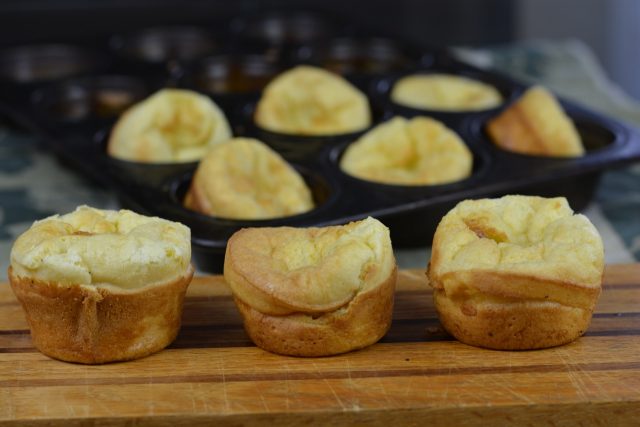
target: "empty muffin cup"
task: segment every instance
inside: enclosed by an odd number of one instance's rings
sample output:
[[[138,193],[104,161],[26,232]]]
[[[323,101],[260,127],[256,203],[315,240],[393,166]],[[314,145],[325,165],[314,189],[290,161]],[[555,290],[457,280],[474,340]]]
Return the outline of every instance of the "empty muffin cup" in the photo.
[[[347,75],[352,74],[363,74],[367,75],[397,72],[415,65],[414,61],[406,54],[398,43],[389,39],[388,38],[336,38],[325,44],[312,49],[310,56],[311,61],[339,74]]]
[[[111,119],[118,116],[131,105],[144,98],[147,92],[145,84],[140,80],[134,77],[114,75],[99,76],[74,79],[55,84],[35,92],[31,99],[35,107],[48,117],[57,121],[70,122],[77,122],[89,119]]]
[[[174,27],[164,27],[150,28],[131,34],[123,36],[115,36],[111,41],[111,47],[127,58],[149,63],[160,63],[173,60],[182,61],[191,61],[205,56],[212,53],[217,49],[218,45],[209,32],[199,27],[181,26]]]
[[[107,64],[106,58],[100,53],[72,45],[56,44],[45,44],[11,48],[0,52],[0,78],[11,82],[24,84],[40,82],[69,77],[105,68]]]
[[[317,41],[330,36],[334,30],[334,25],[327,17],[320,14],[306,12],[276,13],[236,20],[233,26],[241,39],[249,42],[266,44],[274,46],[289,45],[295,45]]]
[[[198,89],[211,94],[220,95],[246,94],[259,93],[279,71],[278,64],[266,55],[250,54],[243,55],[223,55],[210,57],[203,60],[196,65],[193,77],[194,84]]]

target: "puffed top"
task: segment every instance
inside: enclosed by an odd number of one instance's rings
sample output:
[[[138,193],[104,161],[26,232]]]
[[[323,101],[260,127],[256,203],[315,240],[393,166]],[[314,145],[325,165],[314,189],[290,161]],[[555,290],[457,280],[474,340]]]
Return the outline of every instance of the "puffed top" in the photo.
[[[61,285],[110,286],[122,289],[137,289],[145,286],[168,283],[185,275],[190,268],[191,250],[189,228],[179,223],[155,217],[143,216],[128,210],[112,211],[80,206],[73,213],[52,216],[36,222],[16,240],[11,252],[11,266],[16,277],[27,277],[47,282],[54,282]]]
[[[426,117],[416,117],[409,120],[401,117],[394,118],[375,127],[349,146],[342,157],[340,164],[342,170],[349,174],[366,180],[384,183],[403,185],[431,185],[448,183],[468,177],[472,172],[473,157],[466,145],[456,133],[437,120]]]
[[[231,137],[231,131],[225,115],[210,98],[192,91],[179,89],[164,89],[129,108],[120,118],[113,129],[108,142],[107,150],[109,155],[124,160],[151,163],[170,163],[195,161],[201,158],[213,145],[225,141]]]
[[[379,286],[394,273],[395,263],[388,229],[376,219],[370,218],[340,226],[301,228],[284,227],[243,229],[233,235],[228,244],[225,259],[225,278],[237,297],[262,313],[278,315],[297,312],[322,313],[334,311],[348,304],[357,294]]]
[[[276,152],[260,141],[249,138],[234,138],[213,148],[200,163],[196,172],[188,195],[185,200],[185,206],[205,214],[226,218],[245,219],[263,219],[287,216],[303,213],[313,209],[314,204],[311,192],[301,175]]]
[[[570,306],[589,308],[594,302],[592,295],[599,293],[604,265],[604,253],[601,237],[591,222],[583,215],[574,213],[564,197],[551,198],[512,195],[496,199],[468,200],[461,202],[442,219],[435,233],[430,270],[430,275],[436,286],[444,288],[448,296],[461,292],[471,294],[482,292],[508,298],[528,298],[554,301]],[[505,280],[495,281],[495,275],[501,275]]]
[[[392,101],[397,104],[415,108],[440,111],[471,111],[488,109],[496,107],[503,102],[503,98],[496,88],[480,81],[461,76],[445,74],[434,73],[432,74],[419,74],[411,75],[401,78],[394,84],[391,94]]]
[[[365,95],[341,76],[319,68],[308,66],[298,66],[279,75],[267,85],[260,100],[257,105],[254,118],[257,125],[267,130],[281,133],[301,135],[327,135],[342,134],[360,131],[368,127],[372,121],[368,101]]]

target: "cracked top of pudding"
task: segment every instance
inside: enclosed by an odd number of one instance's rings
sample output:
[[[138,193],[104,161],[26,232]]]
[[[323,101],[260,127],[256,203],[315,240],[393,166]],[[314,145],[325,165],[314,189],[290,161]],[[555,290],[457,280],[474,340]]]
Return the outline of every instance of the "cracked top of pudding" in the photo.
[[[596,229],[584,215],[574,213],[564,197],[548,198],[512,195],[496,199],[468,200],[461,202],[441,220],[434,237],[430,270],[430,277],[435,288],[444,290],[448,296],[464,298],[481,295],[488,295],[498,298],[525,298],[542,301],[547,300],[570,306],[585,308],[592,306],[600,290],[604,261],[602,240]]]
[[[181,278],[190,270],[191,248],[189,228],[179,223],[155,217],[143,216],[128,210],[113,211],[81,206],[69,214],[52,216],[36,222],[15,241],[11,253],[11,267],[14,275],[64,285],[76,285],[114,287],[122,289],[136,289],[149,285],[164,284]]]

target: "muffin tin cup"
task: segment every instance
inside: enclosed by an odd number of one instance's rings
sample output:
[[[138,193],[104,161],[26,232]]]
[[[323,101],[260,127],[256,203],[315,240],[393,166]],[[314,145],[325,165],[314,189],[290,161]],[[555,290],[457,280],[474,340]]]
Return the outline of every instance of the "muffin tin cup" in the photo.
[[[269,82],[282,71],[283,65],[278,62],[277,58],[273,58],[266,54],[252,53],[246,54],[223,54],[207,57],[197,62],[189,72],[189,85],[198,91],[217,96],[226,96],[235,97],[245,95],[257,96]]]
[[[406,71],[428,64],[432,62],[431,54],[422,52],[391,38],[377,37],[362,37],[346,36],[331,39],[315,44],[302,46],[293,52],[292,61],[296,63],[304,63],[324,68],[337,74],[343,75],[359,86],[367,87],[375,77]]]
[[[34,113],[44,122],[48,122],[54,128],[69,127],[77,127],[83,123],[87,123],[93,128],[101,122],[106,124],[115,120],[129,107],[145,98],[149,94],[149,90],[143,80],[137,77],[122,75],[100,75],[87,77],[67,79],[36,90],[32,94],[30,99]]]
[[[192,217],[199,217],[199,220],[205,223],[210,222],[208,228],[212,229],[217,225],[224,224],[225,226],[234,225],[240,228],[250,226],[305,221],[310,217],[321,215],[325,215],[327,210],[331,210],[338,199],[341,191],[334,180],[328,179],[311,167],[295,163],[291,163],[295,170],[301,175],[311,192],[314,203],[314,208],[306,212],[293,215],[273,218],[261,219],[237,218],[228,218],[203,214],[184,207],[184,199],[192,183],[193,176],[195,171],[191,171],[177,175],[165,181],[163,187],[163,193],[168,195],[170,204],[180,207],[184,215]]]
[[[413,45],[403,40],[391,39],[409,60],[399,69],[361,68],[344,74],[368,95],[375,125],[395,115],[410,117],[422,114],[436,118],[458,134],[474,154],[474,169],[469,178],[447,184],[427,186],[407,186],[370,182],[349,175],[340,170],[339,162],[344,150],[368,129],[346,135],[316,136],[285,135],[259,128],[253,121],[253,112],[266,76],[248,90],[234,84],[230,78],[243,60],[257,53],[264,63],[272,64],[279,71],[303,62],[323,61],[320,48],[347,36],[352,40],[377,40],[365,31],[336,31],[352,24],[330,21],[329,29],[318,38],[283,42],[270,52],[258,46],[272,43],[247,36],[248,26],[220,35],[198,27],[191,34],[208,41],[175,54],[168,47],[174,40],[153,31],[141,31],[110,46],[64,50],[100,60],[75,61],[79,67],[61,68],[59,74],[12,76],[16,54],[0,55],[0,83],[9,89],[0,97],[11,114],[43,136],[54,152],[65,162],[87,176],[113,189],[125,206],[146,214],[155,215],[182,222],[191,228],[194,260],[202,271],[221,272],[227,239],[238,229],[251,226],[320,226],[340,224],[370,216],[377,217],[390,227],[394,247],[429,245],[436,226],[444,214],[461,200],[517,193],[567,197],[575,210],[585,207],[591,199],[602,171],[640,160],[640,136],[635,129],[566,101],[561,104],[575,122],[587,148],[586,156],[578,158],[553,158],[522,155],[502,150],[493,144],[485,131],[487,121],[496,115],[526,89],[526,85],[496,73],[477,69],[454,59],[445,52]],[[256,137],[284,156],[302,175],[312,190],[318,206],[307,213],[286,217],[253,221],[211,217],[183,208],[182,200],[198,163],[148,164],[118,160],[106,155],[106,142],[117,113],[127,105],[167,85],[193,89],[208,95],[224,109],[236,136]],[[504,94],[505,104],[492,110],[455,113],[417,110],[399,106],[390,101],[389,92],[397,78],[416,72],[444,72],[472,77],[493,85]],[[159,57],[139,55],[145,38],[164,43]],[[25,52],[39,52],[40,47],[20,47]],[[306,49],[309,54],[305,59],[294,55]],[[223,50],[217,40],[230,40]]]
[[[193,26],[167,26],[150,28],[127,34],[121,34],[112,36],[109,42],[109,46],[114,53],[127,63],[127,68],[136,70],[141,74],[158,74],[171,82],[177,82],[182,76],[186,65],[196,60],[212,54],[221,49],[220,44],[212,33],[203,27]]]
[[[419,68],[406,72],[380,77],[373,80],[370,87],[371,95],[374,103],[396,115],[409,118],[419,116],[428,116],[439,120],[452,127],[462,127],[463,122],[474,121],[487,114],[493,116],[520,96],[523,91],[522,85],[514,85],[511,80],[485,71],[463,67],[456,67],[451,64],[451,59],[443,59],[436,57],[428,67]],[[449,74],[476,80],[496,88],[503,98],[503,102],[498,106],[487,109],[474,109],[461,111],[424,109],[405,105],[394,102],[390,97],[394,86],[401,78],[413,75],[430,75],[432,74]]]
[[[266,85],[278,74],[283,70],[284,66],[277,58],[264,53],[241,53],[243,54],[232,53],[218,54],[201,59],[188,67],[181,82],[181,87],[209,95],[227,115],[228,119],[239,125],[238,120],[245,120],[240,117],[244,105],[258,97]]]
[[[0,51],[0,81],[7,85],[27,85],[52,81],[106,69],[109,64],[109,58],[97,50],[93,50],[74,45],[62,44],[45,44],[43,45],[33,45],[14,47]]]
[[[349,183],[359,193],[363,191],[386,197],[398,201],[409,200],[413,198],[428,198],[440,194],[444,194],[475,186],[482,181],[492,168],[492,158],[483,147],[473,143],[467,145],[473,157],[472,170],[469,176],[448,182],[431,184],[411,184],[389,183],[374,181],[352,175],[341,169],[340,164],[343,155],[350,145],[357,141],[351,141],[334,146],[329,153],[331,173],[340,177],[341,181]]]
[[[388,113],[382,109],[370,105],[372,122],[369,127],[357,131],[340,134],[316,135],[299,135],[272,131],[261,127],[254,120],[255,112],[258,101],[254,99],[246,103],[240,108],[239,113],[240,120],[243,124],[242,133],[247,136],[253,137],[267,144],[272,148],[288,159],[302,160],[311,157],[321,155],[320,153],[342,143],[355,141],[372,128],[383,121],[388,117]]]
[[[602,122],[597,116],[569,102],[561,101],[561,105],[567,114],[574,123],[585,148],[585,155],[578,157],[558,157],[523,154],[503,149],[494,144],[486,130],[488,121],[500,112],[486,112],[472,119],[467,119],[462,126],[462,132],[470,142],[482,147],[493,158],[507,169],[513,178],[526,178],[546,172],[557,174],[569,174],[587,171],[591,168],[599,169],[603,160],[615,158],[621,152],[631,149],[627,131],[618,124]]]
[[[32,113],[28,100],[33,91],[64,79],[78,77],[98,73],[110,73],[114,65],[112,59],[102,47],[89,47],[81,45],[63,44],[39,44],[11,47],[0,50],[0,100],[6,103],[10,108],[31,121],[30,117]]]
[[[147,188],[154,189],[160,188],[170,177],[189,172],[193,172],[197,167],[198,161],[182,162],[154,163],[139,162],[122,159],[111,156],[107,153],[107,146],[112,125],[95,133],[94,137],[95,155],[100,158],[102,162],[111,176],[123,185],[133,185],[141,189]]]

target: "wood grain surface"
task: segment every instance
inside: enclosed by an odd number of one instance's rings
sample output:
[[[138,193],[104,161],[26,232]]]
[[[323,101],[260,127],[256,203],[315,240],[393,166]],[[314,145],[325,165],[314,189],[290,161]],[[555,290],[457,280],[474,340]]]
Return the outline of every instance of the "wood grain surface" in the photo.
[[[254,347],[246,336],[225,282],[219,277],[196,278],[188,291],[181,333],[168,349],[141,360],[97,366],[86,366],[55,361],[34,350],[22,311],[8,285],[0,283],[0,425],[173,425],[325,425],[330,424],[381,425],[561,425],[638,425],[640,418],[640,264],[608,266],[604,289],[587,335],[567,346],[537,351],[506,352],[477,349],[457,342],[440,329],[423,271],[400,272],[392,329],[380,343],[354,353],[326,358],[293,358],[271,354]]]

